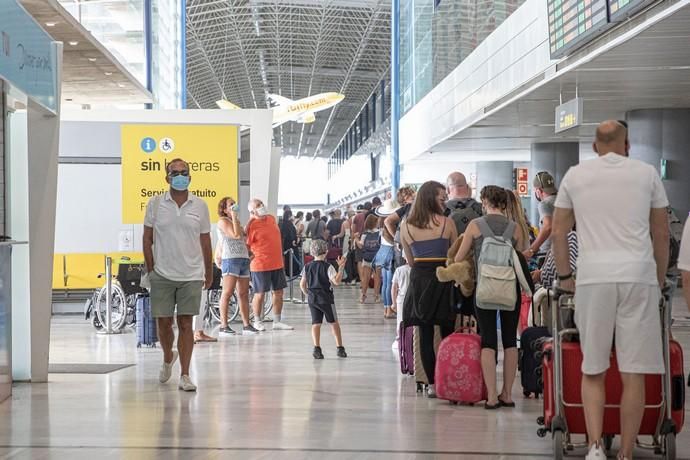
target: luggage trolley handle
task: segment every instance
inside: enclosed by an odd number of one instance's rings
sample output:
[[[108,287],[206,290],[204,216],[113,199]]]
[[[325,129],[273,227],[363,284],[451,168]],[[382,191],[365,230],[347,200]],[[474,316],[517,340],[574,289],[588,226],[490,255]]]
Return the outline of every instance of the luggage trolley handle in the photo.
[[[577,333],[577,329],[573,328],[568,328],[562,329],[560,310],[562,308],[572,308],[573,294],[574,293],[557,288],[552,291],[550,299],[551,305],[550,304],[552,328],[554,338],[553,343],[554,360],[553,379],[554,389],[553,387],[555,416],[561,419],[565,423],[563,415],[563,402],[562,349],[562,345],[563,337],[567,334]]]
[[[674,277],[668,277],[662,291],[660,302],[660,313],[665,370],[663,387],[664,391],[665,415],[668,421],[672,421],[672,406],[671,402],[672,394],[672,382],[670,356],[670,348],[672,317],[672,307],[671,300],[677,284],[677,279]],[[674,432],[676,427],[672,427]]]

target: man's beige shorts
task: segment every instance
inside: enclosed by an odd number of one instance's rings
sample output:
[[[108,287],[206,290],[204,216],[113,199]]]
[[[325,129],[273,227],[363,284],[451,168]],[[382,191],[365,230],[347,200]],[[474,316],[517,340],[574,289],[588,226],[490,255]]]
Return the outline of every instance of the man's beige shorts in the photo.
[[[186,315],[193,316],[198,314],[200,304],[203,285],[204,281],[189,281],[179,282],[166,279],[154,271],[148,274],[151,285],[150,293],[151,301],[151,308],[153,317],[173,317],[175,313],[175,307],[177,307],[177,315],[182,316]]]
[[[609,283],[577,286],[575,298],[575,321],[580,334],[580,339],[583,355],[582,372],[587,375],[595,375],[603,373],[609,368],[611,348],[614,341],[619,370],[624,373],[645,374],[663,374],[665,370],[662,345],[660,312],[659,307],[661,293],[658,286],[632,283]]]

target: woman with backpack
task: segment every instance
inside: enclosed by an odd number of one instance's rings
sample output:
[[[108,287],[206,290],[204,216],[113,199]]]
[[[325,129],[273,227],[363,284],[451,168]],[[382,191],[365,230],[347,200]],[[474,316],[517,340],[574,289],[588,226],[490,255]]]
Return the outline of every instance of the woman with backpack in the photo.
[[[453,334],[456,315],[454,307],[456,303],[454,282],[440,282],[436,275],[436,268],[445,264],[449,247],[457,238],[457,230],[453,220],[444,215],[447,195],[445,186],[435,181],[430,181],[423,184],[417,193],[416,199],[408,215],[401,225],[401,240],[406,259],[411,267],[408,287],[403,306],[403,322],[405,326],[418,326],[422,364],[429,381],[427,397],[436,398],[434,375],[436,363],[436,356],[434,344],[435,326],[440,326],[442,337]]]
[[[477,286],[475,291],[476,313],[481,335],[481,364],[488,395],[484,409],[496,409],[500,407],[515,407],[512,397],[512,387],[516,376],[518,364],[517,331],[519,320],[521,294],[519,286],[523,285],[526,291],[530,289],[515,249],[524,247],[524,233],[517,224],[506,216],[509,198],[506,190],[497,186],[485,186],[481,192],[481,201],[485,211],[483,217],[472,220],[468,226],[461,245],[456,256],[456,261],[462,261],[473,249],[477,278]],[[504,351],[503,388],[499,394],[497,390],[496,359],[498,344],[496,321],[497,311],[500,316],[502,342]]]
[[[366,218],[364,232],[356,243],[362,252],[361,291],[360,303],[365,303],[370,280],[373,272],[374,280],[375,304],[379,299],[380,279],[377,273],[373,268],[373,262],[375,257],[379,250],[381,243],[381,237],[378,225],[378,217],[372,213]]]

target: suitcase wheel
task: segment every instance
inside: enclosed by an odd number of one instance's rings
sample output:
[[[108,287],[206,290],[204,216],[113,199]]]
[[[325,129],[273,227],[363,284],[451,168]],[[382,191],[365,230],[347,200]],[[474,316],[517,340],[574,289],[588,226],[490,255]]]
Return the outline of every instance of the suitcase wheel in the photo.
[[[539,416],[536,421],[538,425],[543,426],[545,425],[545,417],[543,416]]]

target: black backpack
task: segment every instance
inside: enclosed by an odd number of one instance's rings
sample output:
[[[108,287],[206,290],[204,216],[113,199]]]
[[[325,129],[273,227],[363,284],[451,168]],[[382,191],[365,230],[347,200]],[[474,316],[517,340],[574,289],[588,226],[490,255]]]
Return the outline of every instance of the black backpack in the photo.
[[[447,208],[446,211],[446,215],[454,221],[459,235],[464,233],[470,221],[476,218],[484,216],[481,204],[475,200],[471,198],[465,201],[457,201],[453,209]]]
[[[368,232],[365,236],[364,243],[363,241],[362,256],[363,260],[367,262],[372,262],[374,259],[380,247],[380,232]]]

